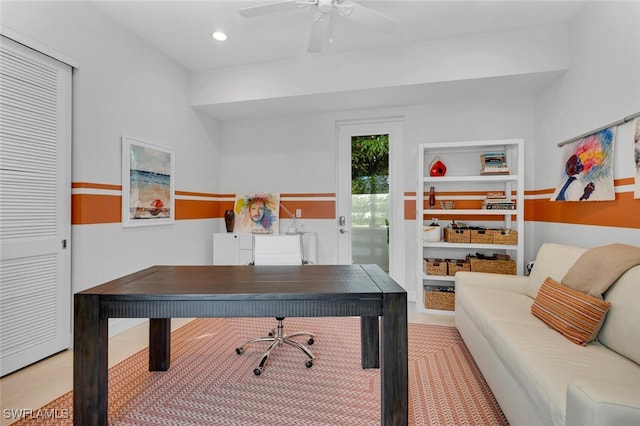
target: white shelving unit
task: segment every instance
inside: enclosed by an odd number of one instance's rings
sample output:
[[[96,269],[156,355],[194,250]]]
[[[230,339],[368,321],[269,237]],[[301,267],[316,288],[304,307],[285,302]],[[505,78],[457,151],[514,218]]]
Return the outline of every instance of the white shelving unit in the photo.
[[[423,312],[452,314],[452,311],[428,309],[424,306],[424,286],[454,286],[455,278],[451,276],[427,275],[423,269],[423,258],[461,259],[470,253],[480,252],[485,254],[502,253],[509,254],[516,263],[517,275],[523,275],[524,205],[524,143],[522,139],[473,141],[424,144],[419,145],[418,160],[418,179],[416,197],[417,248],[418,309]],[[424,241],[423,232],[425,226],[431,223],[432,218],[438,218],[442,231],[453,220],[466,223],[471,226],[485,226],[489,228],[502,228],[515,229],[518,234],[517,245],[494,244],[450,243],[442,241],[434,242]],[[509,174],[499,175],[481,175],[481,153],[505,151]],[[517,207],[513,210],[489,210],[481,208],[483,195],[491,191],[503,191],[507,197],[515,201]],[[430,186],[435,187],[437,208],[440,201],[453,201],[457,204],[454,209],[426,208]],[[448,167],[445,176],[430,176],[430,167],[434,159],[439,159]],[[457,208],[461,205],[471,204],[475,208]]]

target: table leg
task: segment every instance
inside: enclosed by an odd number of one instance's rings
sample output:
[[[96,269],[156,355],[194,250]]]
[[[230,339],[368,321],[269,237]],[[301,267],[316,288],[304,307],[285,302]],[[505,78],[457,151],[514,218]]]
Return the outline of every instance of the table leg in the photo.
[[[152,318],[150,319],[149,332],[149,371],[167,371],[170,366],[171,325],[171,318],[161,318],[163,319]]]
[[[73,420],[75,426],[96,425],[107,425],[108,419],[108,319],[100,316],[99,295],[83,294],[75,294],[74,299],[74,343],[73,354],[74,362],[73,385]]]
[[[383,293],[383,307],[381,347],[381,425],[408,425],[408,335],[407,312],[407,297],[406,292],[397,293]]]
[[[361,361],[363,369],[374,368],[379,368],[379,321],[378,317],[361,317]]]

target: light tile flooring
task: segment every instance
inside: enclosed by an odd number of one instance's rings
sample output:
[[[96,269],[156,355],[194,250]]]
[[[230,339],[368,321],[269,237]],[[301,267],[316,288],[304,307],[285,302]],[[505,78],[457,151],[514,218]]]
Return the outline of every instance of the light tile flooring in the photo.
[[[37,409],[72,389],[73,365],[73,350],[68,350],[52,356],[0,379],[0,388],[1,426],[9,425],[15,421],[8,410],[29,409]],[[109,368],[142,349],[148,345],[148,321],[110,338],[109,347]],[[450,314],[428,314],[417,312],[415,303],[408,303],[408,322],[419,323],[454,326],[454,317]],[[186,324],[191,319],[173,319],[171,328],[174,330]]]

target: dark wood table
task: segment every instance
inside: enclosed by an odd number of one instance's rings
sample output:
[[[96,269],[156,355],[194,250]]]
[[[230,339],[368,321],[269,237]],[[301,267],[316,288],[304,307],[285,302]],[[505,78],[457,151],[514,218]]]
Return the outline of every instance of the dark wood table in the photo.
[[[170,366],[170,319],[198,317],[308,317],[361,316],[361,348],[362,368],[381,368],[381,423],[385,425],[408,425],[408,344],[406,291],[376,265],[306,265],[302,266],[154,266],[78,293],[74,295],[75,320],[74,325],[74,425],[108,425],[108,318],[150,318],[149,347],[149,371],[166,371]]]

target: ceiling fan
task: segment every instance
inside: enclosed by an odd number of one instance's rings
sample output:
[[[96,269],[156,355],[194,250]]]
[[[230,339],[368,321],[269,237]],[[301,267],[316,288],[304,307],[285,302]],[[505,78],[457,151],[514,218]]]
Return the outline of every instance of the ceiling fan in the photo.
[[[316,53],[321,51],[326,41],[330,41],[333,29],[332,16],[337,15],[351,20],[367,27],[387,33],[392,31],[397,27],[397,22],[388,16],[350,0],[287,0],[244,8],[239,11],[240,15],[247,17],[255,17],[305,7],[313,7],[318,11],[314,14],[307,51],[311,53]]]

